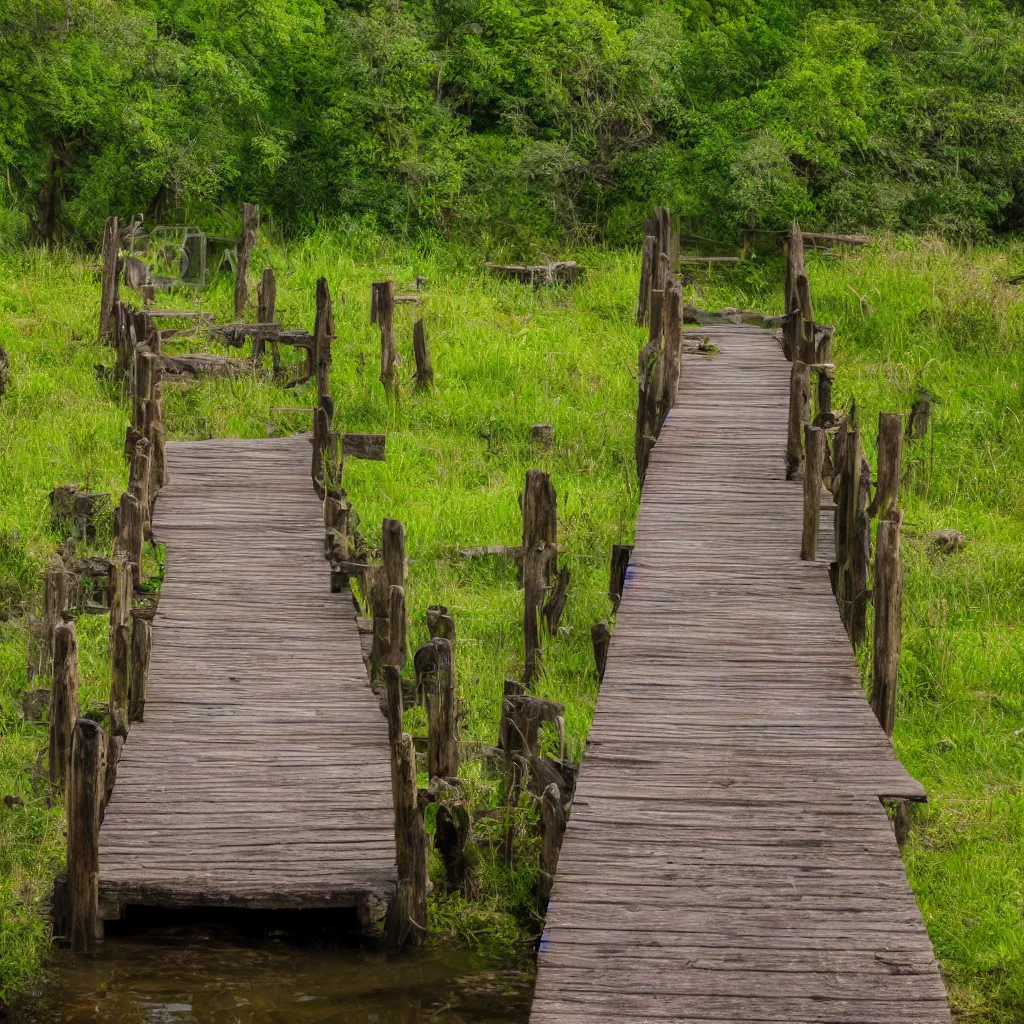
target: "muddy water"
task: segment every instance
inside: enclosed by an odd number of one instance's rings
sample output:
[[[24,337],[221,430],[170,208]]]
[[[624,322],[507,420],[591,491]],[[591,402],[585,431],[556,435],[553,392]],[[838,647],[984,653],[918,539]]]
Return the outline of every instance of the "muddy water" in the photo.
[[[433,950],[391,957],[377,945],[351,937],[315,921],[222,918],[166,918],[128,926],[102,943],[94,954],[55,953],[49,977],[39,992],[13,1011],[10,1019],[21,1024],[255,1024],[514,1024],[526,1024],[533,979],[526,972],[487,965],[466,951]]]

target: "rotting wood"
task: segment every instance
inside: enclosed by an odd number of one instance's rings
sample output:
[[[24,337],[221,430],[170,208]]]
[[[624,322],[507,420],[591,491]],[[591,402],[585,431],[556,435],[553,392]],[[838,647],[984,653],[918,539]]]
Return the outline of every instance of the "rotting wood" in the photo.
[[[129,470],[129,492],[139,505],[141,517],[142,537],[147,540],[151,535],[151,509],[150,496],[151,458],[152,445],[148,438],[140,437],[132,453]]]
[[[415,322],[413,330],[413,345],[416,368],[416,386],[422,389],[430,389],[434,382],[434,374],[431,351],[426,332],[425,321],[421,318]]]
[[[670,411],[675,405],[681,370],[683,338],[682,307],[682,290],[678,281],[670,280],[665,287],[662,311],[663,315],[662,338],[662,365],[659,375],[660,394],[657,418],[657,428],[659,432]]]
[[[479,890],[479,857],[473,835],[472,816],[468,802],[464,800],[449,800],[439,804],[435,820],[434,844],[444,865],[446,885],[450,891],[460,892],[464,898],[473,898]]]
[[[625,584],[630,559],[633,549],[633,545],[613,544],[611,551],[609,589],[609,597],[612,602],[614,612],[619,606]]]
[[[373,283],[371,319],[380,328],[380,380],[388,394],[396,393],[398,387],[397,372],[398,356],[393,323],[395,291],[394,279]]]
[[[816,561],[817,550],[821,505],[822,476],[825,454],[825,434],[822,428],[805,424],[805,461],[803,481],[804,508],[801,550],[800,558],[807,561]]]
[[[556,494],[548,473],[532,469],[527,471],[522,501],[523,538],[524,642],[524,662],[523,683],[528,687],[538,672],[541,649],[539,619],[548,579],[557,571],[557,527]]]
[[[560,284],[572,284],[586,274],[586,268],[581,266],[574,261],[555,261],[540,265],[504,265],[489,263],[485,264],[486,269],[493,274],[511,278],[525,284],[531,285],[535,288]]]
[[[434,662],[433,683],[426,696],[426,705],[428,725],[428,772],[431,777],[457,777],[459,762],[456,698],[452,646],[448,640],[438,637],[431,641]]]
[[[101,252],[102,262],[99,337],[100,342],[114,343],[116,325],[114,311],[115,304],[119,301],[119,281],[118,266],[119,240],[118,219],[115,215],[105,218]]]
[[[561,566],[555,576],[555,581],[542,608],[542,614],[546,624],[549,635],[554,636],[557,632],[567,599],[567,590],[570,578],[570,572],[567,566]]]
[[[522,560],[522,547],[507,545],[485,545],[481,546],[462,547],[458,549],[459,556],[466,559],[472,559],[488,557],[497,557],[518,560]]]
[[[875,495],[870,507],[871,513],[883,518],[898,505],[901,473],[903,438],[902,414],[880,412],[878,422],[877,471]]]
[[[120,554],[131,567],[132,582],[136,588],[141,585],[142,577],[141,571],[143,540],[143,510],[140,502],[130,491],[122,493],[116,516],[115,543],[115,558]]]
[[[677,265],[735,265],[741,262],[741,257],[727,257],[719,256],[715,257],[681,254],[677,260]]]
[[[116,553],[111,562],[109,591],[110,595],[109,637],[111,681],[109,703],[110,736],[127,737],[128,727],[129,665],[130,647],[129,624],[132,605],[132,566],[127,559]]]
[[[341,435],[341,453],[344,458],[355,458],[376,461],[386,461],[386,434],[366,434],[346,433]]]
[[[407,945],[420,946],[425,942],[427,930],[427,835],[418,801],[414,748],[411,735],[405,733],[399,738],[392,761],[394,783],[396,856],[398,868],[398,891],[389,906],[385,922],[385,938],[390,948],[401,949]]]
[[[594,655],[598,683],[603,682],[611,636],[611,632],[606,622],[600,622],[591,627],[592,646]]]
[[[247,275],[248,267],[252,252],[256,246],[260,222],[260,210],[258,205],[245,203],[242,209],[242,230],[238,242],[235,269],[236,273],[234,291],[234,313],[236,320],[242,320],[249,300],[249,291]]]
[[[808,365],[798,358],[793,358],[791,367],[789,412],[786,457],[786,479],[800,479],[804,469],[803,434],[805,426],[810,422],[810,374]]]
[[[860,481],[857,494],[858,504],[852,541],[850,565],[850,638],[855,649],[865,641],[867,629],[867,604],[869,599],[868,584],[870,569],[871,530],[868,509],[871,481],[871,467],[862,455],[860,466]]]
[[[902,612],[903,572],[900,554],[900,531],[902,520],[902,510],[890,508],[885,517],[879,519],[877,529],[873,587],[875,618],[872,667],[871,704],[877,719],[888,737],[893,734],[898,674],[902,643]]]
[[[266,267],[262,272],[257,289],[257,321],[261,324],[271,324],[275,323],[276,307],[276,276],[273,267]],[[252,342],[251,357],[255,368],[261,369],[263,365],[266,341],[263,337],[254,336]],[[279,376],[281,367],[279,346],[276,338],[271,338],[272,370],[275,379]]]
[[[78,718],[74,726],[66,807],[67,819],[67,865],[71,915],[70,937],[72,949],[79,951],[90,949],[96,939],[98,926],[99,844],[100,818],[105,772],[106,738],[101,727],[88,719]]]
[[[911,407],[906,426],[906,439],[911,440],[920,440],[926,437],[929,428],[934,396],[926,389],[920,389]]]
[[[63,792],[66,784],[70,760],[75,722],[78,716],[78,650],[76,628],[73,621],[59,623],[55,631],[52,688],[50,699],[48,758],[50,783],[57,792]]]
[[[317,281],[315,294],[316,312],[313,336],[314,342],[316,383],[318,397],[330,395],[330,383],[329,378],[332,359],[331,348],[335,333],[332,299],[326,278],[320,277]]]
[[[531,446],[536,451],[549,451],[553,450],[555,438],[553,425],[545,423],[534,424],[531,428]]]
[[[557,867],[560,850],[566,826],[565,814],[562,807],[560,789],[553,783],[545,788],[540,803],[540,839],[539,872],[537,886],[537,901],[538,911],[542,916],[546,911]]]
[[[389,593],[388,638],[388,651],[385,664],[400,671],[405,667],[407,656],[407,613],[404,587],[397,585],[391,585]]]
[[[649,322],[650,308],[650,298],[657,254],[657,237],[651,234],[646,234],[643,240],[638,302],[637,307],[636,321],[639,326],[644,326]]]
[[[152,642],[152,625],[146,618],[133,612],[132,617],[128,709],[128,720],[129,724],[144,720]]]
[[[507,681],[503,707],[503,715],[501,723],[502,732],[498,743],[508,756],[519,754],[528,756],[537,755],[540,725],[545,722],[555,726],[559,733],[560,747],[564,747],[564,704],[518,692],[521,688],[512,681]]]

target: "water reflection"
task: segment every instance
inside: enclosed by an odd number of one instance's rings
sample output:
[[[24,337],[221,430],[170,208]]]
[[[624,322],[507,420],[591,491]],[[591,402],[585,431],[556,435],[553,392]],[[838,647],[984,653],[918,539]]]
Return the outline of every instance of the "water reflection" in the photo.
[[[484,965],[468,953],[436,950],[391,957],[375,944],[350,938],[335,914],[252,915],[226,914],[193,917],[139,912],[89,956],[57,951],[48,983],[40,993],[14,1011],[13,1020],[21,1024],[221,1024],[427,1024],[526,1024],[533,979],[522,972]]]

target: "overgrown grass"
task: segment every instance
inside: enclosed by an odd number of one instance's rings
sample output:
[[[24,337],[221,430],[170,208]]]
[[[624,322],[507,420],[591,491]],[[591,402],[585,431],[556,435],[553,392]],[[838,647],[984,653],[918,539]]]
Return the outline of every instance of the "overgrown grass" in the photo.
[[[560,541],[573,576],[561,631],[547,641],[540,693],[566,702],[569,755],[579,759],[596,697],[588,628],[607,615],[608,547],[631,538],[637,498],[632,458],[635,359],[643,334],[633,323],[637,255],[600,251],[574,254],[593,268],[587,283],[568,291],[534,291],[484,277],[474,254],[452,248],[396,247],[359,233],[342,237],[323,232],[296,243],[264,247],[257,259],[278,269],[280,320],[311,327],[315,277],[325,273],[334,292],[337,330],[331,381],[339,430],[387,432],[388,462],[347,464],[345,482],[370,546],[376,545],[382,516],[400,517],[407,526],[413,644],[425,638],[425,606],[448,604],[456,618],[464,738],[494,742],[504,676],[518,673],[521,660],[521,596],[512,564],[459,559],[460,544],[516,544],[520,527],[517,498],[527,468],[549,469],[558,492]],[[958,251],[930,240],[894,240],[837,260],[809,259],[818,320],[836,322],[837,399],[857,396],[869,450],[879,409],[906,409],[921,385],[938,395],[932,440],[907,451],[905,644],[896,733],[897,753],[931,792],[931,806],[916,813],[906,861],[957,1008],[971,1021],[1010,1022],[1024,1015],[1024,914],[1021,807],[1024,802],[1024,645],[1020,635],[1024,594],[1024,447],[1021,437],[1024,318],[1016,290],[997,281],[1024,268],[1024,247]],[[95,340],[98,285],[82,259],[28,255],[8,258],[0,270],[0,342],[12,353],[12,388],[0,404],[0,590],[10,620],[0,624],[0,793],[21,795],[25,807],[0,807],[0,995],[16,991],[38,969],[47,944],[40,908],[62,854],[61,816],[32,775],[45,730],[19,721],[26,639],[21,613],[36,598],[40,569],[57,540],[48,529],[47,491],[56,483],[75,481],[117,493],[127,474],[120,451],[127,408],[118,392],[97,381],[92,364],[111,359]],[[168,388],[167,419],[171,437],[264,436],[307,427],[303,414],[271,411],[274,407],[312,404],[308,385],[291,393],[255,377]],[[525,839],[517,872],[486,862],[482,897],[474,903],[437,897],[431,907],[431,927],[505,957],[516,950],[529,916],[533,872]],[[437,376],[436,391],[416,394],[411,385],[411,312],[401,307],[396,317],[405,381],[399,400],[387,400],[378,381],[378,339],[368,317],[369,282],[391,274],[402,287],[421,274],[429,279],[425,309]],[[704,306],[733,305],[779,311],[781,265],[769,257],[692,284],[688,297]],[[105,622],[81,620],[85,702],[100,703],[106,685]],[[970,541],[960,556],[937,556],[922,535],[936,527],[959,527]],[[528,428],[537,421],[554,423],[557,447],[549,454],[531,452]],[[229,319],[230,289],[224,280],[200,298],[205,306]],[[466,767],[483,793],[492,785],[475,767]]]

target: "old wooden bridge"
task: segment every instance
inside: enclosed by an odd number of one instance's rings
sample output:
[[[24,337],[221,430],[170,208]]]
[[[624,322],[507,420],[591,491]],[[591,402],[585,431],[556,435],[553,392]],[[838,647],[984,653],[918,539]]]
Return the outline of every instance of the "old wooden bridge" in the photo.
[[[880,798],[924,799],[922,787],[899,765],[862,692],[859,673],[830,588],[827,549],[813,562],[801,562],[802,485],[784,479],[790,368],[771,333],[752,327],[701,328],[720,351],[685,356],[677,402],[662,430],[648,469],[630,568],[555,880],[540,954],[532,1024],[592,1024],[596,1021],[783,1022],[949,1022],[943,982]],[[831,512],[824,511],[821,535],[832,536]]]
[[[169,481],[158,496],[153,523],[154,538],[166,544],[166,570],[156,615],[144,721],[134,724],[121,754],[116,783],[99,833],[100,916],[117,917],[126,905],[269,907],[357,907],[367,922],[377,917],[396,888],[395,851],[387,725],[368,686],[350,594],[330,594],[323,557],[324,517],[310,481],[310,444],[307,436],[278,439],[171,443],[167,447]]]

